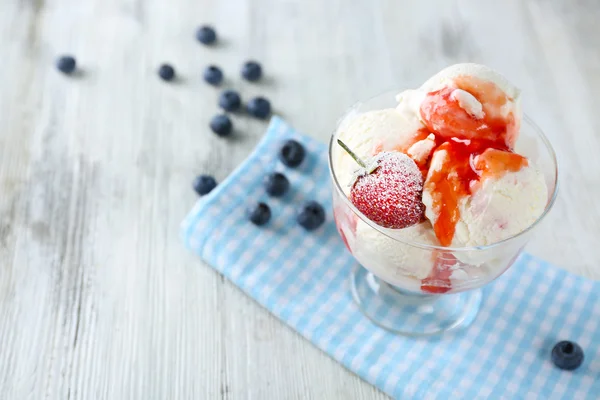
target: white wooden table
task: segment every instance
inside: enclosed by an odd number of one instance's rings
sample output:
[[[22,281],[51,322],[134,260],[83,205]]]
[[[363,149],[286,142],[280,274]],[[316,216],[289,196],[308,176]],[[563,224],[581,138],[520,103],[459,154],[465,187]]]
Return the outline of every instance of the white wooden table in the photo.
[[[177,226],[196,198],[189,185],[196,173],[209,172],[222,180],[249,153],[265,129],[265,123],[235,117],[236,139],[220,140],[206,128],[215,111],[218,92],[201,81],[202,67],[213,62],[225,70],[228,86],[239,89],[245,99],[260,93],[271,99],[276,110],[300,130],[326,140],[339,114],[354,101],[391,88],[416,84],[450,63],[469,60],[495,66],[523,89],[525,111],[545,129],[561,156],[562,190],[556,208],[530,249],[536,254],[584,276],[600,279],[600,115],[597,98],[600,88],[600,4],[593,0],[486,0],[428,1],[212,0],[3,0],[0,4],[0,354],[0,399],[351,399],[381,399],[386,397],[341,367],[273,317],[182,247]],[[248,58],[260,60],[268,76],[260,85],[240,81],[240,64]],[[56,55],[73,52],[82,67],[81,77],[67,78],[53,68]],[[194,41],[194,29],[201,23],[214,24],[221,39],[217,48],[206,48]],[[157,79],[155,71],[164,60],[173,63],[182,79],[171,85]]]

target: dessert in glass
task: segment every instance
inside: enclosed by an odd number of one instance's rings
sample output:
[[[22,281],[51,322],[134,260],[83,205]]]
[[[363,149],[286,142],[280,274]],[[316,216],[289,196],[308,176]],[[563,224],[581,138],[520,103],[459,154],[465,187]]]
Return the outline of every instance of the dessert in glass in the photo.
[[[500,74],[488,67],[476,64],[457,64],[444,69],[415,90],[406,90],[399,94],[385,93],[355,105],[342,117],[330,141],[329,162],[333,186],[333,203],[336,226],[346,246],[358,262],[351,275],[351,293],[363,313],[375,323],[396,333],[413,336],[428,336],[466,325],[474,320],[481,302],[481,287],[497,278],[513,264],[535,230],[553,206],[557,193],[558,168],[554,150],[541,130],[528,118],[522,116],[519,90]]]

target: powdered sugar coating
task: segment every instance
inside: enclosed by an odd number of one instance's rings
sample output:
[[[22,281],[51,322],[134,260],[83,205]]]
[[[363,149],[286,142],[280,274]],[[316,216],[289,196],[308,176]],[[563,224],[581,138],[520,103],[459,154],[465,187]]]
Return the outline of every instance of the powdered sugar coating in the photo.
[[[379,166],[370,174],[364,173],[358,177],[350,193],[350,200],[363,214],[372,221],[386,228],[401,229],[417,224],[422,220],[425,208],[422,202],[423,180],[421,172],[413,160],[402,152],[381,152],[373,161]]]

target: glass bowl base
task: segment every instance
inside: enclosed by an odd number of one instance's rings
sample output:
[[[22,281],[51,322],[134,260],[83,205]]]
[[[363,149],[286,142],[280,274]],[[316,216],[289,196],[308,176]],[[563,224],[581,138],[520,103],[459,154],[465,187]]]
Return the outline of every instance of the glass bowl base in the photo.
[[[369,318],[375,324],[387,330],[401,335],[414,337],[431,336],[470,325],[474,320],[480,308],[482,295],[480,289],[460,293],[444,295],[426,295],[407,292],[383,281],[358,264],[353,270],[351,274],[350,284],[353,297],[363,314]]]

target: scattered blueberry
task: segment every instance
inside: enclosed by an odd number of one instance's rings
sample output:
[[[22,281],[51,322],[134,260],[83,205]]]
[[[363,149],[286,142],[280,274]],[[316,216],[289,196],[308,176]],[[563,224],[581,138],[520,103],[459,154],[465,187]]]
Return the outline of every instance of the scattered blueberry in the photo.
[[[285,194],[288,190],[290,185],[288,180],[284,174],[278,172],[274,172],[266,176],[264,180],[264,185],[267,193],[272,196],[279,197]]]
[[[170,81],[174,79],[175,75],[175,71],[173,67],[171,65],[167,64],[162,64],[164,65],[161,65],[158,71],[159,77],[165,81]]]
[[[234,111],[238,110],[241,106],[241,99],[238,93],[231,90],[227,90],[220,94],[219,101],[219,106],[227,111]]]
[[[298,142],[294,140],[287,140],[281,148],[279,158],[286,166],[294,168],[300,165],[305,157],[305,150],[303,146]]]
[[[261,202],[252,206],[247,210],[250,221],[256,225],[259,226],[266,224],[270,220],[271,216],[271,212],[269,206],[266,204]]]
[[[260,79],[262,75],[262,68],[260,64],[254,61],[249,61],[245,63],[242,68],[241,74],[243,78],[249,81],[256,81]]]
[[[212,176],[206,175],[199,175],[193,182],[193,187],[197,194],[201,196],[205,195],[209,193],[217,186],[217,182]]]
[[[213,117],[210,122],[210,127],[213,132],[220,136],[228,136],[232,131],[233,126],[231,121],[228,115],[220,114]]]
[[[248,102],[247,106],[247,110],[249,114],[257,118],[263,119],[267,118],[270,114],[271,110],[271,106],[269,101],[262,97],[255,97]]]
[[[58,70],[66,74],[70,74],[74,72],[76,68],[76,61],[74,57],[67,55],[65,56],[61,56],[56,62],[56,66]]]
[[[325,212],[322,206],[318,203],[314,201],[310,201],[304,204],[297,216],[297,220],[299,224],[307,230],[313,230],[317,228],[323,224],[325,220]]]
[[[566,370],[573,370],[579,367],[583,363],[584,355],[582,348],[576,343],[569,341],[561,341],[556,344],[552,350],[551,357],[553,362],[558,368]]]
[[[216,66],[212,65],[210,65],[204,70],[203,77],[206,82],[212,85],[218,85],[222,82],[223,78],[223,74],[221,70],[221,69]]]
[[[208,45],[212,44],[216,41],[217,37],[215,30],[212,27],[208,26],[200,26],[196,32],[196,37],[198,41],[206,45]]]

